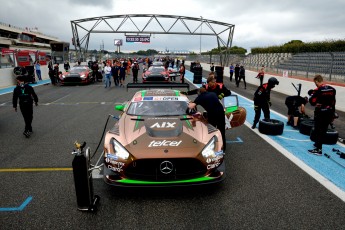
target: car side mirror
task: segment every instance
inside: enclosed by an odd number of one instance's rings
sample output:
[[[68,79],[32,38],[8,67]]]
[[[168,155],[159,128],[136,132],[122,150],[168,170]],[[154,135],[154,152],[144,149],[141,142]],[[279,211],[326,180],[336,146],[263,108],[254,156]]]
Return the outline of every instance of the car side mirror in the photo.
[[[115,110],[121,111],[125,111],[124,110],[125,105],[123,104],[119,105],[117,105],[115,106]]]

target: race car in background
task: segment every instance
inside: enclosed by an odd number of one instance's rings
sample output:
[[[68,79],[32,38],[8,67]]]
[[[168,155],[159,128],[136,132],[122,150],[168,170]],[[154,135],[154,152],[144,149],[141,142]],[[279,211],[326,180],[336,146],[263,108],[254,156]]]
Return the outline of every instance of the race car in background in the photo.
[[[60,82],[62,85],[71,84],[89,84],[94,82],[95,80],[91,73],[91,71],[89,67],[87,66],[74,66],[67,72],[60,74],[59,79],[60,77]]]
[[[145,70],[144,71],[142,75],[142,82],[145,83],[165,83],[169,82],[170,78],[169,77],[169,71],[164,68],[164,66],[152,66]]]

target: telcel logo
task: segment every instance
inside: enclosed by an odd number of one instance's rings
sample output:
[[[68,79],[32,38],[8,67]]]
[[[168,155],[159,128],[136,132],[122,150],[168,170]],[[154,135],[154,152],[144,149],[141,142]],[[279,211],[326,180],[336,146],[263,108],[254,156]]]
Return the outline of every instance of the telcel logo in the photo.
[[[162,141],[155,141],[149,142],[151,143],[147,146],[150,147],[162,147],[162,146],[166,147],[168,146],[175,147],[179,146],[182,142],[183,141],[170,141],[164,140]]]

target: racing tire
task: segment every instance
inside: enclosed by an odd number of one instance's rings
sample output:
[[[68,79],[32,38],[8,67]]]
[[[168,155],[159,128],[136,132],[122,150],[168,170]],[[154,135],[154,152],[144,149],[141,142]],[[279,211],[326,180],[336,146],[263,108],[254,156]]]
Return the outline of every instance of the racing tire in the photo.
[[[310,117],[306,116],[303,116],[298,119],[298,124],[297,122],[298,128],[302,122],[312,120]],[[293,118],[292,119],[293,121]]]
[[[260,133],[270,135],[280,135],[283,133],[284,127],[284,123],[281,121],[274,119],[270,119],[270,121],[265,121],[267,120],[263,119],[259,121],[259,125],[258,129]]]
[[[314,120],[311,119],[307,120],[309,119],[302,121],[301,122],[299,126],[299,132],[302,134],[310,136],[312,128],[314,127]]]
[[[324,136],[322,140],[322,144],[333,145],[337,143],[339,135],[337,130],[332,129],[328,129],[326,135]],[[315,141],[315,135],[314,128],[312,128],[311,131],[310,135],[310,139],[313,141]]]

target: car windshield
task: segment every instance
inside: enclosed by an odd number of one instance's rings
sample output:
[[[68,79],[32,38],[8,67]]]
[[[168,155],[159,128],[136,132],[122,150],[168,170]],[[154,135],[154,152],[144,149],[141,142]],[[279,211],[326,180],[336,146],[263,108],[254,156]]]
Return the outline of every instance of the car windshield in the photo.
[[[165,65],[161,62],[154,62],[153,61],[152,66],[163,66]]]
[[[150,72],[155,73],[160,73],[164,71],[165,71],[164,67],[150,67]]]
[[[84,67],[72,67],[69,72],[72,73],[80,73],[86,71],[86,68]]]
[[[177,101],[161,101],[147,100],[149,101],[144,101],[132,102],[129,107],[127,111],[127,114],[131,115],[142,116],[176,116],[185,115],[188,106],[187,101],[181,100]]]

